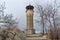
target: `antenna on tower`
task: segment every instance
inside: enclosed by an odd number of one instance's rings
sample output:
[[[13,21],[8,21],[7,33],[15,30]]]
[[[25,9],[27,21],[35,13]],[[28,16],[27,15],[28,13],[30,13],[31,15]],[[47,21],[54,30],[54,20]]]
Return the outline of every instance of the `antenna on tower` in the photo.
[[[29,1],[29,5],[32,5],[30,3]]]

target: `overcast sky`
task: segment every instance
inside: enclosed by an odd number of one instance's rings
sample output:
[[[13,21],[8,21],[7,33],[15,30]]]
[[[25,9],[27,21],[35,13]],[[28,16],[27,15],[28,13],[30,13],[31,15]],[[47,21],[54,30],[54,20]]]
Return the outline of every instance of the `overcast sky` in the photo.
[[[18,18],[18,19],[20,23],[19,23],[19,27],[21,30],[24,30],[26,28],[26,13],[25,12],[26,11],[25,7],[30,3],[31,5],[34,5],[35,7],[36,3],[38,3],[39,2],[40,4],[44,5],[48,3],[52,3],[53,2],[53,0],[40,0],[38,1],[38,0],[0,0],[0,3],[3,3],[5,1],[6,2],[6,10],[5,10],[5,14],[9,14],[12,13],[15,18]],[[36,30],[40,31],[41,28],[37,24],[34,24],[34,27]],[[40,1],[40,2],[39,1]]]

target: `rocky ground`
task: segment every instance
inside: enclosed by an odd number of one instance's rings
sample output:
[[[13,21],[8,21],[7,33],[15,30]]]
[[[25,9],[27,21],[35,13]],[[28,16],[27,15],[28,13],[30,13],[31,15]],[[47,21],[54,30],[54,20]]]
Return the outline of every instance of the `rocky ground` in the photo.
[[[42,36],[41,34],[37,34],[29,35],[26,36],[23,32],[16,28],[14,29],[12,29],[0,30],[0,40],[48,40],[47,37],[47,35]]]
[[[23,32],[19,31],[21,30],[16,29],[12,30],[13,29],[9,30],[0,30],[0,40],[24,40]]]

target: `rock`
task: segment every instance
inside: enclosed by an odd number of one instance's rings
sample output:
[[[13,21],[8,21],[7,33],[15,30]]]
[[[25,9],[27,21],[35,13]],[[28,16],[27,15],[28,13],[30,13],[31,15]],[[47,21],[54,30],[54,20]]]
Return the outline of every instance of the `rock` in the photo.
[[[21,40],[21,38],[20,38],[16,35],[14,38],[14,40]]]
[[[10,34],[9,32],[8,37],[13,38],[14,36],[11,32]]]
[[[6,40],[13,40],[10,38],[6,38]]]
[[[2,40],[2,37],[0,35],[0,40]]]

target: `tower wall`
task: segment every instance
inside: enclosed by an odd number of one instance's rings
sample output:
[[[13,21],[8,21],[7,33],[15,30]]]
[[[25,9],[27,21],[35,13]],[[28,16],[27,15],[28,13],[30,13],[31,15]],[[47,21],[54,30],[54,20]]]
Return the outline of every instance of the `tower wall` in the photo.
[[[26,16],[27,18],[26,29],[25,33],[28,34],[34,34],[35,33],[33,27],[33,19],[34,11],[32,10],[26,10]]]

